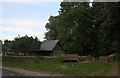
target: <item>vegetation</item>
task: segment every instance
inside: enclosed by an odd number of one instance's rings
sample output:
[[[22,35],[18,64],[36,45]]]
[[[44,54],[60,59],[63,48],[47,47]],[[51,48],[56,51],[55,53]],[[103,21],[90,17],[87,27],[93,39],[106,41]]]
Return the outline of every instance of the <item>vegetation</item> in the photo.
[[[30,37],[29,38],[26,34],[26,36],[20,37],[20,36],[15,38],[15,39],[11,41],[9,40],[5,40],[4,43],[3,48],[3,52],[7,52],[10,51],[8,52],[20,53],[24,53],[25,54],[29,52],[27,51],[35,50],[39,49],[40,45],[40,42],[38,38],[37,37],[33,38],[32,36]]]
[[[35,58],[37,59],[33,59],[35,60],[31,62],[21,62],[23,61],[19,62],[7,61],[3,61],[3,66],[15,67],[23,69],[31,70],[34,71],[43,72],[55,75],[64,75],[68,76],[66,75],[71,76],[118,76],[118,71],[117,73],[118,67],[118,66],[117,62],[113,62],[107,63],[101,62],[96,60],[91,62],[86,63],[78,62],[72,62],[64,63],[59,59],[45,59]]]
[[[92,56],[108,55],[117,52],[119,52],[120,43],[119,38],[120,40],[120,26],[119,28],[120,22],[120,2],[113,2],[115,3],[105,2],[100,3],[94,2],[92,4],[92,6],[89,6],[89,2],[61,2],[60,6],[61,6],[58,16],[50,16],[49,21],[50,22],[46,24],[46,28],[48,31],[45,35],[47,40],[52,39],[59,39],[65,51],[65,52],[72,53],[77,53],[80,55],[94,55]]]
[[[92,3],[92,6],[89,6],[89,2],[61,2],[60,6],[59,15],[57,16],[50,16],[49,21],[45,26],[48,31],[45,35],[45,38],[48,40],[55,39],[59,39],[65,52],[70,53],[76,53],[80,55],[91,55],[96,57],[102,55],[107,55],[115,53],[116,54],[120,51],[119,47],[120,47],[120,20],[120,2],[104,3],[105,2],[100,3],[94,2],[96,3]],[[96,60],[88,63],[80,63],[82,62],[75,63],[67,62],[69,63],[64,63],[59,59],[54,59],[48,60],[50,59],[43,59],[37,58],[33,60],[35,61],[29,62],[15,62],[11,60],[12,61],[3,61],[3,66],[7,66],[14,67],[31,70],[38,71],[47,72],[53,74],[71,75],[80,76],[102,76],[100,75],[107,76],[116,76],[118,72],[117,73],[118,66],[118,62],[116,61],[108,63],[101,62]],[[28,51],[35,50],[39,49],[40,45],[40,42],[37,37],[33,38],[34,37],[30,37],[26,36],[20,37],[20,36],[11,41],[9,40],[5,40],[4,43],[3,48],[3,52],[10,51],[18,53],[22,52],[23,53],[27,53]],[[117,57],[119,58],[120,52]]]

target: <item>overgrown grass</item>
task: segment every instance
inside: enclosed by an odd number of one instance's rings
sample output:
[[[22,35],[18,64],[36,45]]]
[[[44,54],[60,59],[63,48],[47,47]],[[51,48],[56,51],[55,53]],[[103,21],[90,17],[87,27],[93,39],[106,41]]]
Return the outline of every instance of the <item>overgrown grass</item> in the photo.
[[[114,76],[118,74],[111,74],[111,73],[116,71],[114,71],[115,69],[113,68],[117,68],[118,64],[117,66],[117,62],[106,63],[98,61],[94,61],[86,63],[78,62],[73,62],[63,63],[60,58],[56,59],[47,59],[35,58],[37,59],[33,59],[35,60],[31,62],[19,62],[7,61],[3,61],[3,66],[7,66],[19,68],[24,69],[36,71],[40,72],[44,72],[52,74],[57,74],[55,75],[59,74],[66,75],[81,76]]]

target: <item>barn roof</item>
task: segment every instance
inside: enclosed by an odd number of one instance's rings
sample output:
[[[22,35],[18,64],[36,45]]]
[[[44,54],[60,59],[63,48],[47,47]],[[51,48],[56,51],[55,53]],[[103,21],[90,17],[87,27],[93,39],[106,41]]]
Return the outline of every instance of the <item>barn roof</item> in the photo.
[[[40,49],[42,51],[52,51],[56,45],[59,41],[60,40],[49,40],[42,42]]]

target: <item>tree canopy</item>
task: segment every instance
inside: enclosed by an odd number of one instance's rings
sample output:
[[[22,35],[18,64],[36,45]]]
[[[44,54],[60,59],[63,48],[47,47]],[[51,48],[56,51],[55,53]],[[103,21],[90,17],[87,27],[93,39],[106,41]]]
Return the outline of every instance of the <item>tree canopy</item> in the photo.
[[[28,51],[34,50],[38,50],[40,47],[40,43],[41,43],[37,37],[31,37],[33,36],[29,37],[26,35],[27,36],[19,37],[21,36],[14,38],[14,40],[9,41],[11,40],[6,40],[4,41],[3,50],[4,52],[9,51],[11,51],[17,53],[25,53],[23,54],[28,53]]]
[[[98,2],[92,3],[92,8],[90,5],[89,7],[89,2],[61,2],[60,6],[61,6],[60,10],[59,11],[59,15],[57,16],[50,16],[49,21],[45,26],[48,31],[45,35],[45,37],[47,40],[52,39],[59,39],[65,51],[65,52],[72,53],[77,53],[81,55],[107,55],[116,52],[120,51],[119,50],[118,46],[120,46],[120,40],[119,42],[120,36],[120,30],[119,32],[120,26],[119,28],[120,22],[120,2],[108,3],[96,3]]]

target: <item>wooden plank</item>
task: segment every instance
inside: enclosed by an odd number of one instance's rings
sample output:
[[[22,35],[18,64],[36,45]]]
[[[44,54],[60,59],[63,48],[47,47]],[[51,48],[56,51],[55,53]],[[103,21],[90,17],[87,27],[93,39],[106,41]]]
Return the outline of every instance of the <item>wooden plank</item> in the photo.
[[[64,54],[63,57],[63,62],[75,62],[73,61],[77,62],[78,60],[78,55],[76,54]]]

